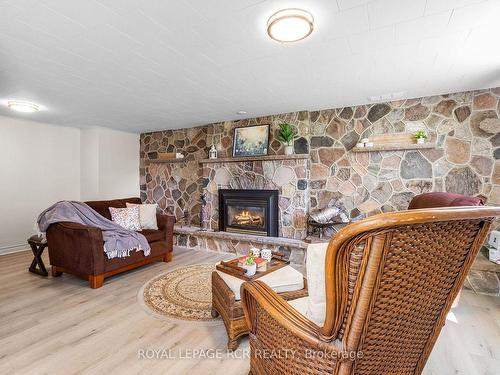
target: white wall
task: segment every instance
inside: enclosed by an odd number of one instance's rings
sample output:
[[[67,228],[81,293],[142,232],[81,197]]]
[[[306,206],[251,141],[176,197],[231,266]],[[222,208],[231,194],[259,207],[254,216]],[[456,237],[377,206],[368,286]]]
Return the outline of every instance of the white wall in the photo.
[[[93,128],[89,129],[82,129],[80,135],[80,168],[81,172],[80,179],[81,177],[80,186],[80,199],[84,201],[97,199],[99,195],[99,136],[97,128]]]
[[[139,169],[139,134],[128,133],[104,128],[99,128],[99,192],[98,199],[106,199],[132,197],[140,197]]]
[[[24,121],[0,116],[0,195],[2,203],[0,207],[0,253],[27,247],[26,239],[33,233],[33,228],[37,215],[44,209],[59,200],[78,200],[80,196],[80,129]]]
[[[93,200],[123,198],[140,195],[139,180],[139,134],[130,133],[97,127],[82,129],[80,141],[81,155],[81,200]]]
[[[0,116],[0,196],[2,200],[0,211],[0,254],[27,248],[26,239],[33,234],[33,226],[39,213],[52,204],[60,200],[95,200],[139,196],[139,135],[102,128],[87,128],[83,129],[51,125],[9,118]]]

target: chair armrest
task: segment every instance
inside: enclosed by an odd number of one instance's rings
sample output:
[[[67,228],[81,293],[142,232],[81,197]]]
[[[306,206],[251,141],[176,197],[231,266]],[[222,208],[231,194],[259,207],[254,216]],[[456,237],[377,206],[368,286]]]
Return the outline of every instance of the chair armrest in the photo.
[[[308,362],[321,361],[325,373],[337,373],[342,360],[342,349],[333,340],[329,341],[321,336],[320,327],[305,317],[297,311],[267,285],[258,280],[244,283],[241,288],[242,303],[246,321],[250,331],[251,363],[251,372],[258,374],[281,373],[284,368],[289,369],[291,374],[304,372],[304,365]],[[279,358],[269,358],[263,357],[258,353],[264,353],[271,351],[280,353]]]
[[[252,333],[257,327],[258,322],[256,314],[257,305],[264,309],[269,315],[285,328],[308,342],[312,345],[323,343],[320,339],[320,328],[313,322],[309,320],[297,311],[284,299],[266,284],[258,280],[251,282],[246,282],[242,284],[241,298],[248,326]]]
[[[104,264],[105,260],[104,243],[102,232],[100,228],[69,222],[60,222],[49,226],[47,230],[47,239],[49,251],[50,264],[65,268],[84,275],[96,275],[104,273]]]

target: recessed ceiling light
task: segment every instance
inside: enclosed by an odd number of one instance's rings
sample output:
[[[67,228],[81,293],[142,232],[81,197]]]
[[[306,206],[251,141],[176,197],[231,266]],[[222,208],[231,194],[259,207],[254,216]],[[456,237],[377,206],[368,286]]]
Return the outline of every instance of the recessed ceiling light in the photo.
[[[7,106],[11,109],[16,111],[21,112],[27,113],[36,112],[40,109],[38,105],[30,102],[24,101],[12,100],[7,101]]]
[[[241,110],[236,113],[239,115],[244,115],[248,113],[245,111]]]
[[[281,10],[273,14],[269,19],[267,25],[267,32],[270,37],[275,40],[283,43],[300,41],[308,36],[313,32],[314,24],[314,17],[308,12],[302,9],[290,8]]]

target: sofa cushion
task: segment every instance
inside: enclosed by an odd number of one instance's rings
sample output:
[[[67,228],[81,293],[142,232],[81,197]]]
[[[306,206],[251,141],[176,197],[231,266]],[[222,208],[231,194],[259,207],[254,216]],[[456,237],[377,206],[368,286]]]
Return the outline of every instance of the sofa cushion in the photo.
[[[263,282],[272,288],[275,292],[280,293],[300,290],[304,288],[304,283],[303,276],[301,273],[290,266],[286,266],[261,277],[258,280]],[[240,288],[244,281],[241,279],[223,272],[217,271],[220,276],[235,295],[235,300],[241,300],[240,292]]]
[[[159,241],[164,241],[166,237],[165,232],[161,230],[144,229],[138,232],[142,234],[146,237],[146,238],[149,243]]]
[[[121,226],[126,229],[137,231],[141,230],[139,215],[139,207],[137,206],[127,208],[120,208],[110,207],[109,210],[111,214],[112,221],[113,221]]]
[[[109,211],[109,207],[121,208],[125,208],[127,202],[131,203],[140,204],[142,199],[135,197],[131,197],[133,198],[117,199],[113,200],[91,201],[84,202],[101,215],[105,217],[111,221],[111,216]]]
[[[137,204],[126,202],[126,207],[132,207],[137,206],[139,209],[139,217],[142,230],[143,229],[151,229],[156,230],[158,229],[157,220],[157,210],[158,204]]]
[[[328,247],[328,242],[322,243],[313,243],[309,244],[307,249],[306,268],[308,287],[308,292],[307,311],[306,316],[317,324],[322,326],[326,315],[326,302],[325,279],[325,260]]]

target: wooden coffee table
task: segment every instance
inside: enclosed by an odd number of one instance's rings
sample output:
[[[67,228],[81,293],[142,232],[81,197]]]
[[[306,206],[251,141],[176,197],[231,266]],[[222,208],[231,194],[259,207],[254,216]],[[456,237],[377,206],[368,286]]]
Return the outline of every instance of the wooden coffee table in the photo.
[[[214,318],[221,316],[225,325],[228,337],[227,348],[234,351],[239,345],[239,338],[249,333],[249,330],[246,323],[242,306],[241,300],[236,301],[234,293],[223,280],[215,270],[212,274],[212,309],[211,313]],[[280,296],[286,300],[292,300],[308,296],[306,279],[304,277],[304,288],[296,291],[279,293]]]

